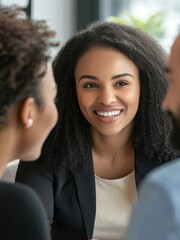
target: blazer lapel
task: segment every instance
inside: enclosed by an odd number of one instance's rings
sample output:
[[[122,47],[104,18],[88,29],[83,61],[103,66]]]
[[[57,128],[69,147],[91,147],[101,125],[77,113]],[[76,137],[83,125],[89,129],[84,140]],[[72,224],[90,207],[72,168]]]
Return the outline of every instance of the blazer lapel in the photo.
[[[94,225],[96,208],[95,191],[95,183],[93,165],[92,161],[91,159],[90,168],[89,170],[84,170],[75,176],[75,179],[77,187],[79,201],[82,214],[84,221],[88,239],[92,238],[93,231]]]

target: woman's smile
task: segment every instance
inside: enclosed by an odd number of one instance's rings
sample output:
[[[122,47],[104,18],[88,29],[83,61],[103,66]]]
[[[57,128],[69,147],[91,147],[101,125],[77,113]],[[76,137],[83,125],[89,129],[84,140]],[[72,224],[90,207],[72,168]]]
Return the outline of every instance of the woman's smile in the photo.
[[[98,119],[103,122],[106,123],[110,123],[116,121],[118,118],[119,120],[119,118],[123,111],[122,109],[116,109],[112,110],[102,110],[94,111],[94,112],[96,115],[97,119]]]

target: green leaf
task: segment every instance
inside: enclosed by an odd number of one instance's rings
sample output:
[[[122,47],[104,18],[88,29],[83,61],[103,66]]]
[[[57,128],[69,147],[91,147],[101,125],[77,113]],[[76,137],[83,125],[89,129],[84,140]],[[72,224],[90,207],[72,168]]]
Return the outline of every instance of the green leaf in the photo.
[[[134,15],[127,11],[125,11],[123,12],[117,16],[111,16],[107,18],[107,21],[113,22],[119,24],[121,24],[133,26],[141,29],[156,37],[164,37],[162,36],[166,33],[165,32],[163,25],[165,16],[164,12],[157,12],[153,14],[146,19],[147,20],[141,20],[143,19],[134,16]]]

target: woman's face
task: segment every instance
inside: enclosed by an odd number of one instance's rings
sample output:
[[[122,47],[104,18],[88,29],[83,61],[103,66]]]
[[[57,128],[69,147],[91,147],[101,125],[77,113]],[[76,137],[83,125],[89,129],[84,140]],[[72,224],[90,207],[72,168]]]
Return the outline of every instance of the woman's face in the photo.
[[[42,107],[37,106],[36,102],[35,104],[35,108],[33,116],[32,115],[33,120],[33,124],[30,128],[26,130],[26,132],[24,136],[24,140],[22,146],[21,156],[20,158],[24,160],[32,160],[37,159],[40,155],[42,147],[43,144],[52,129],[55,125],[58,117],[57,110],[55,103],[55,101],[57,90],[56,83],[55,83],[53,75],[51,66],[48,66],[47,71],[42,80],[41,85],[40,93],[42,98],[42,103],[43,101]]]
[[[78,61],[75,70],[76,88],[79,105],[84,116],[91,126],[93,131],[98,132],[103,135],[112,135],[117,134],[127,128],[132,128],[132,123],[138,109],[140,92],[140,86],[139,73],[138,69],[134,63],[122,53],[109,48],[98,47],[94,47],[84,54]]]

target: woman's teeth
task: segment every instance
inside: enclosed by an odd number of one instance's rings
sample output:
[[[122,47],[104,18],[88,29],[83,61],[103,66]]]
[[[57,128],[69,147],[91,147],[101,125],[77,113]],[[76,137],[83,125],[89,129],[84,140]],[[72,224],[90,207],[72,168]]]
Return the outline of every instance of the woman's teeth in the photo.
[[[120,110],[115,110],[117,111],[105,112],[96,112],[99,116],[108,117],[115,116],[120,114]]]

